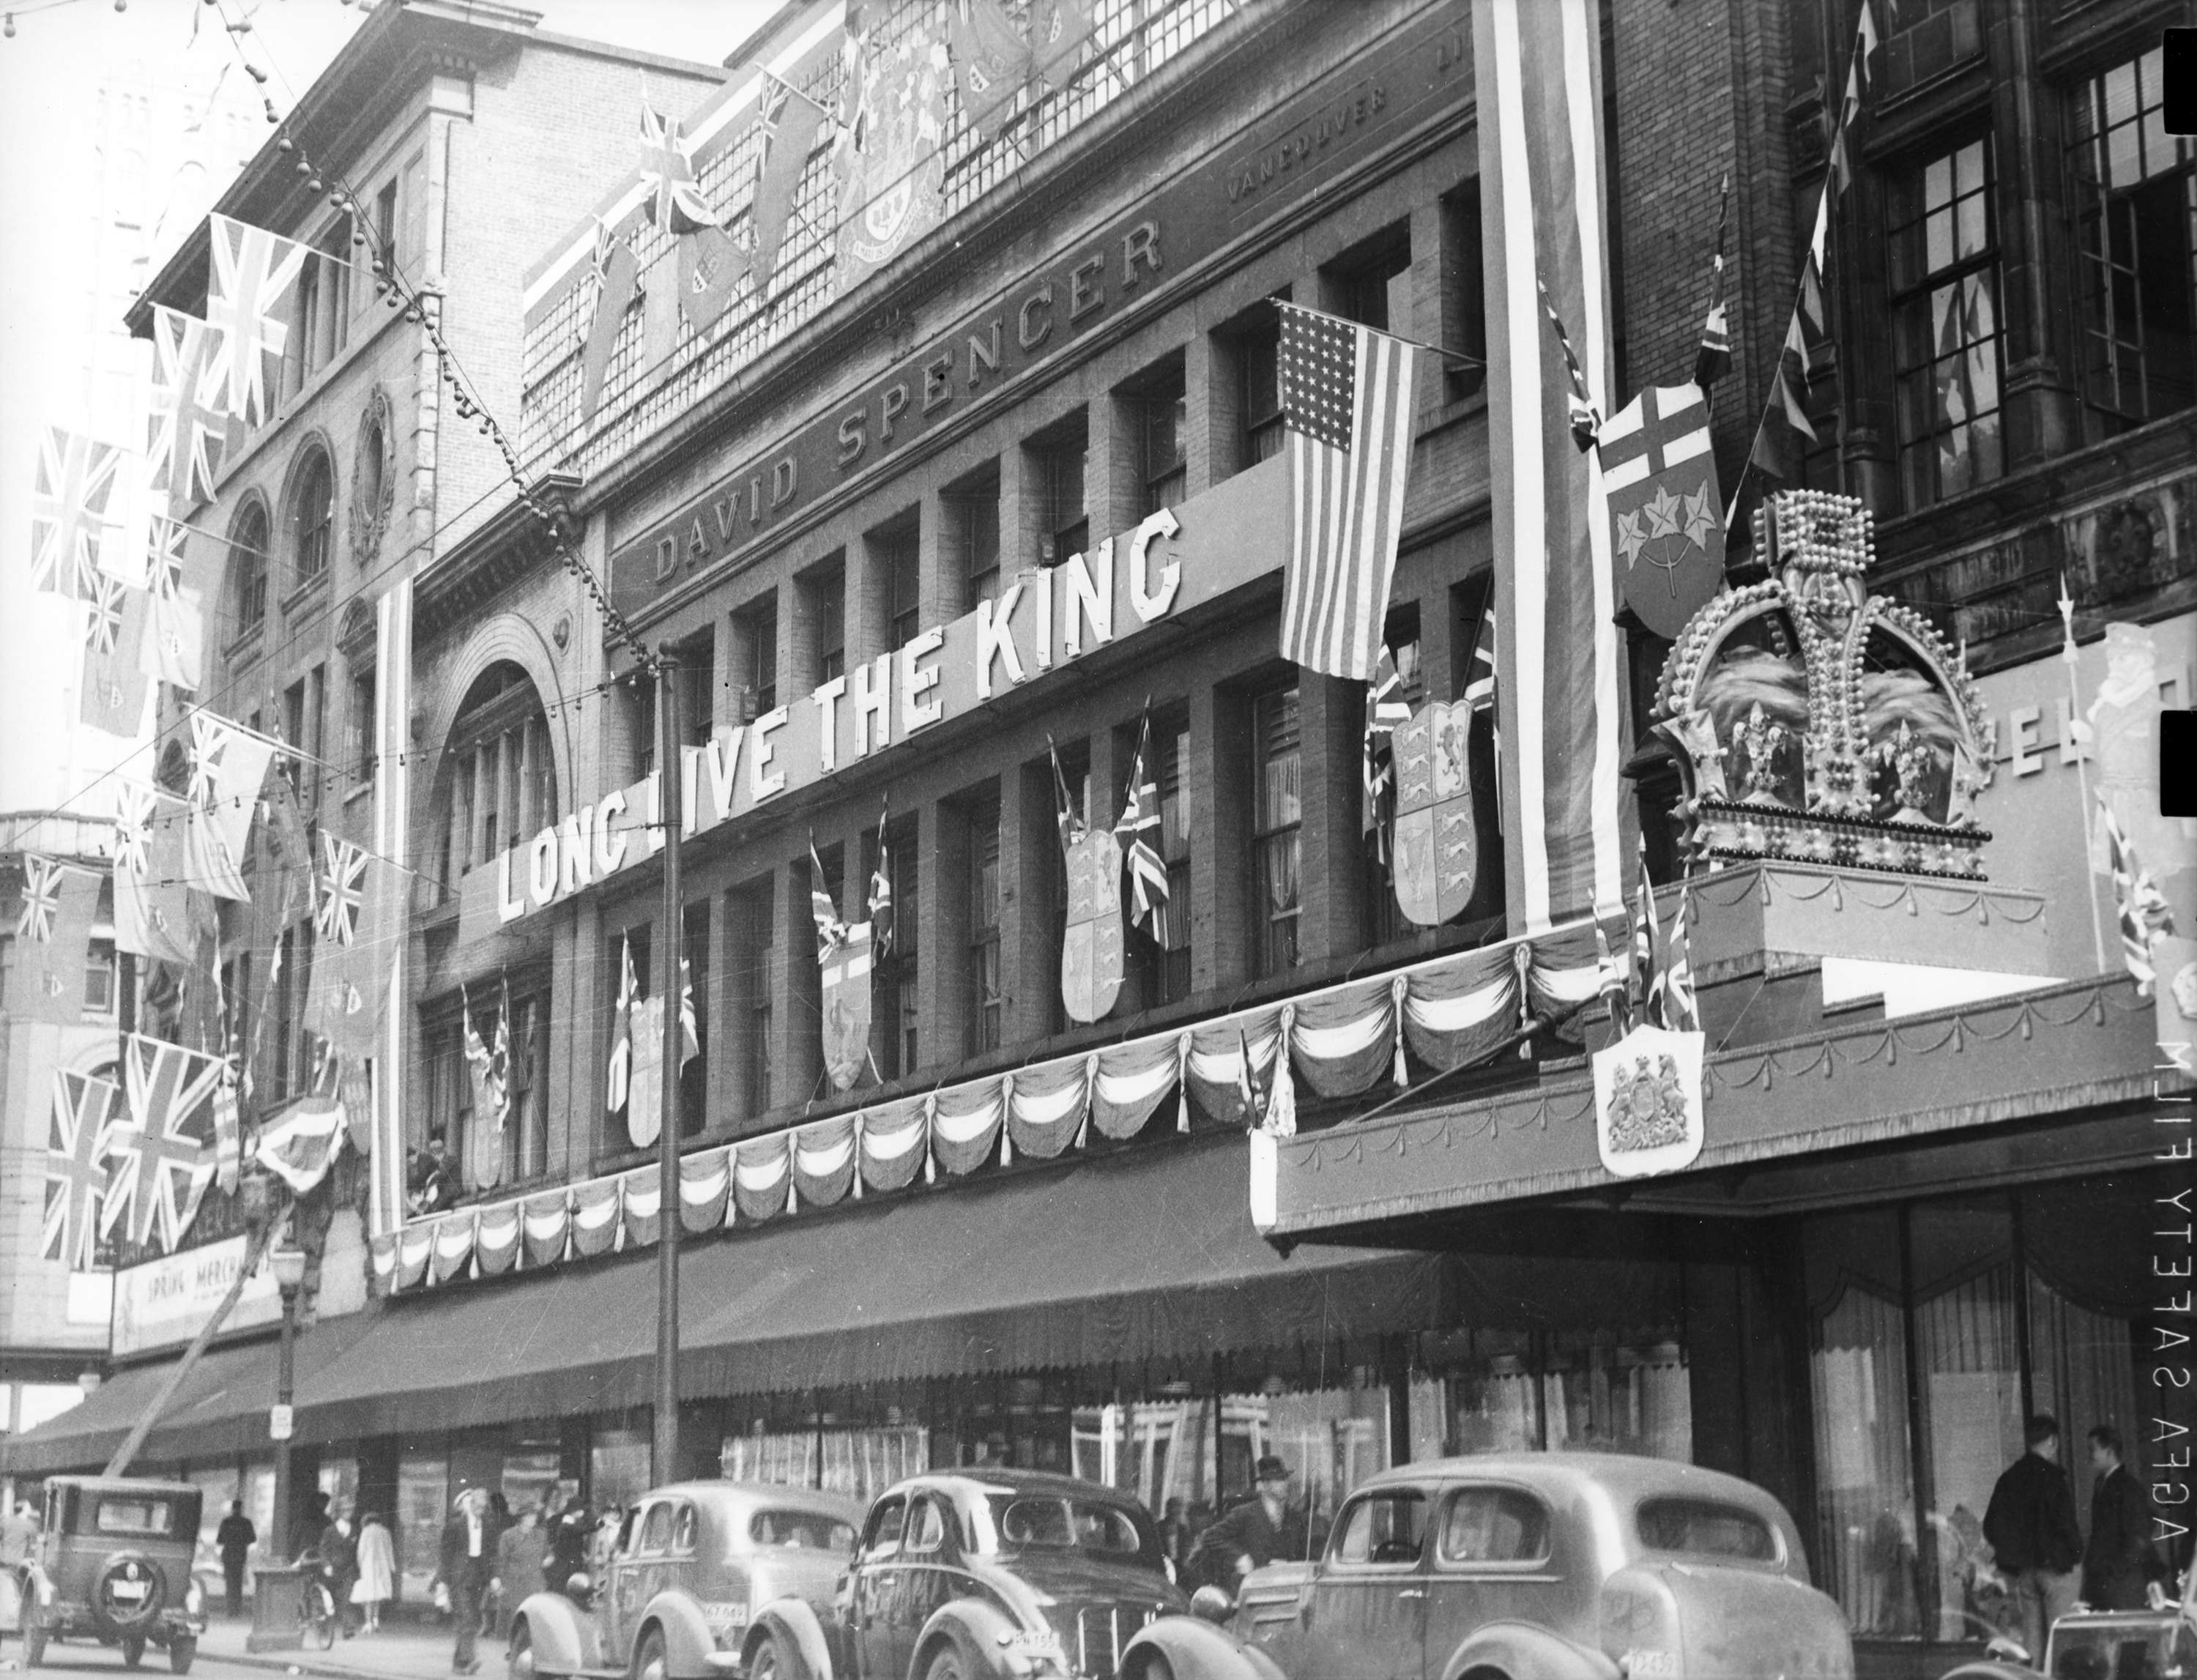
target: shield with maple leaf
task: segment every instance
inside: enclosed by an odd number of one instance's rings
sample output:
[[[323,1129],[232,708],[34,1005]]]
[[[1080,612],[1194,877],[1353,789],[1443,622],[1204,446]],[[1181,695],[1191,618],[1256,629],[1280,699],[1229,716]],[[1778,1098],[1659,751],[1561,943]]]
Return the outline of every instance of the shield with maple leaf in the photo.
[[[1672,640],[1721,584],[1724,569],[1724,509],[1711,443],[1707,401],[1699,385],[1646,389],[1603,426],[1597,436],[1612,531],[1612,547],[1626,605],[1655,634]]]

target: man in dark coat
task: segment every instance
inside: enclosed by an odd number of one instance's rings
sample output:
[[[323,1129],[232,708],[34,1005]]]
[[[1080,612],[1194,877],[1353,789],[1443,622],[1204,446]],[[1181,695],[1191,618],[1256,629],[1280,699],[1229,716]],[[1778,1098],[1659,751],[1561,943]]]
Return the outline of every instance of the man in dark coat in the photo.
[[[345,1638],[356,1633],[356,1609],[350,1596],[358,1576],[357,1547],[346,1517],[332,1517],[322,1530],[316,1548],[320,1557],[323,1579],[334,1602],[338,1623]]]
[[[221,1558],[226,1590],[226,1613],[233,1618],[243,1615],[243,1592],[246,1567],[249,1553],[258,1538],[256,1527],[245,1515],[241,1501],[232,1501],[229,1511],[217,1528],[216,1546]]]
[[[1284,1459],[1269,1453],[1256,1461],[1255,1497],[1238,1504],[1201,1532],[1190,1555],[1188,1573],[1191,1584],[1213,1584],[1234,1596],[1243,1578],[1255,1568],[1278,1560],[1302,1560],[1308,1555],[1310,1544],[1305,1512],[1289,1506],[1290,1472]]]
[[[460,1492],[441,1535],[441,1579],[447,1589],[456,1630],[453,1660],[454,1673],[470,1676],[480,1667],[474,1652],[479,1630],[483,1596],[494,1574],[496,1544],[484,1491],[471,1486]]]
[[[587,1578],[589,1569],[589,1545],[594,1526],[594,1518],[575,1490],[550,1526],[548,1572],[550,1590],[583,1599],[588,1596],[584,1590],[576,1595],[571,1583],[576,1576]]]
[[[2147,1584],[2158,1567],[2152,1539],[2154,1524],[2149,1502],[2142,1487],[2123,1465],[2124,1440],[2113,1425],[2100,1425],[2088,1432],[2094,1475],[2090,1538],[2083,1556],[2082,1599],[2094,1609],[2125,1610],[2144,1608]]]
[[[2003,1473],[1994,1487],[1982,1527],[1998,1567],[2011,1583],[2026,1642],[2032,1658],[2042,1658],[2050,1625],[2073,1608],[2078,1600],[2077,1566],[2084,1554],[2072,1483],[2057,1460],[2060,1431],[2056,1420],[2045,1413],[2031,1416],[2025,1424],[2026,1453]]]

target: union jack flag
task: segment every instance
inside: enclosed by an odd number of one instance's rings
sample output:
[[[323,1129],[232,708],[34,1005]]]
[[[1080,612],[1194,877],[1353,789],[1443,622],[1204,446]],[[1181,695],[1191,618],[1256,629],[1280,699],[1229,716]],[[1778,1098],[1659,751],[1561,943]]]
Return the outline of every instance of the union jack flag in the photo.
[[[2152,946],[2156,937],[2175,932],[2172,910],[2151,872],[2142,866],[2113,808],[2101,792],[2097,796],[2117,907],[2117,918],[2125,967],[2136,982],[2139,996],[2151,996],[2156,979]]]
[[[89,594],[97,576],[98,547],[104,532],[113,523],[107,512],[121,455],[113,447],[50,426],[42,432],[32,504],[32,584],[37,588],[75,598]]]
[[[151,827],[156,807],[154,791],[143,785],[120,779],[116,794],[115,869],[141,877],[150,872]]]
[[[1385,865],[1388,860],[1388,831],[1386,825],[1395,783],[1391,741],[1394,730],[1410,722],[1411,710],[1393,652],[1384,643],[1380,651],[1369,686],[1363,735],[1361,832],[1373,837],[1378,858]]]
[[[1132,895],[1131,925],[1142,927],[1154,940],[1163,938],[1163,920],[1170,896],[1166,866],[1154,841],[1162,827],[1159,792],[1148,768],[1151,724],[1149,705],[1141,721],[1138,744],[1133,760],[1125,806],[1114,831],[1122,848]]]
[[[107,574],[98,571],[89,579],[90,586],[85,596],[89,611],[85,640],[90,652],[98,656],[111,656],[115,652],[123,631],[127,585]]]
[[[102,1201],[107,1195],[110,1174],[104,1160],[119,1092],[110,1080],[63,1069],[56,1071],[53,1087],[41,1254],[78,1270],[89,1269],[93,1260]]]
[[[828,958],[848,937],[849,930],[838,915],[836,903],[828,888],[828,878],[811,839],[811,887],[812,914],[818,936],[820,961]]]
[[[228,414],[223,377],[220,330],[195,317],[155,304],[153,310],[155,368],[150,393],[145,480],[150,490],[165,494],[170,506],[192,507],[212,500],[217,463],[223,447]]]
[[[101,1234],[112,1230],[128,1211],[128,1239],[134,1244],[154,1243],[172,1251],[192,1223],[217,1166],[212,1141],[212,1106],[225,1072],[223,1059],[134,1033],[125,1036],[125,1071],[128,1118],[114,1128],[108,1156],[115,1167],[102,1213]]]
[[[639,134],[642,149],[641,177],[652,193],[646,209],[652,222],[674,235],[691,233],[718,223],[696,177],[689,144],[681,135],[678,120],[662,116],[643,102]]]
[[[362,910],[364,879],[369,857],[363,849],[322,831],[323,868],[319,883],[319,902],[316,929],[321,939],[345,947],[356,943]]]
[[[226,413],[250,422],[265,417],[270,408],[265,367],[270,357],[280,363],[290,327],[276,313],[283,297],[298,280],[309,253],[307,246],[216,213],[209,217],[212,260],[207,324],[216,331],[204,364],[209,387],[216,380],[225,392]]]
[[[1687,918],[1688,893],[1681,888],[1666,950],[1664,974],[1665,1025],[1671,1031],[1689,1032],[1701,1030],[1690,959],[1690,941]]]
[[[892,947],[894,908],[890,852],[887,836],[889,802],[881,814],[878,833],[876,864],[872,874],[868,905],[872,927],[873,956],[880,961],[890,955]]]
[[[1638,912],[1633,923],[1635,982],[1641,994],[1639,1017],[1643,1022],[1667,1027],[1666,979],[1657,957],[1661,943],[1658,912],[1643,839],[1638,847],[1638,880],[1637,893]]]
[[[61,898],[66,872],[62,866],[35,854],[25,854],[23,860],[25,873],[21,907],[17,924],[17,936],[45,944],[52,941],[61,909]]]

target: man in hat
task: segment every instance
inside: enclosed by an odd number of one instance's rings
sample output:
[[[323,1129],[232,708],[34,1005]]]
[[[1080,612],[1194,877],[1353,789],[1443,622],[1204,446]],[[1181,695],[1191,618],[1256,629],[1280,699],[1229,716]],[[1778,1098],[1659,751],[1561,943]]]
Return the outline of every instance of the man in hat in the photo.
[[[452,1670],[458,1675],[472,1675],[479,1666],[475,1653],[483,1596],[494,1575],[496,1541],[489,1516],[487,1494],[480,1486],[467,1486],[458,1494],[441,1536],[441,1579],[447,1590],[456,1627]]]
[[[1284,1459],[1271,1453],[1259,1457],[1255,1472],[1255,1495],[1238,1505],[1201,1532],[1189,1558],[1188,1574],[1192,1584],[1212,1584],[1234,1596],[1242,1579],[1254,1569],[1278,1560],[1302,1560],[1311,1555],[1312,1542],[1305,1511],[1290,1506],[1291,1472]]]

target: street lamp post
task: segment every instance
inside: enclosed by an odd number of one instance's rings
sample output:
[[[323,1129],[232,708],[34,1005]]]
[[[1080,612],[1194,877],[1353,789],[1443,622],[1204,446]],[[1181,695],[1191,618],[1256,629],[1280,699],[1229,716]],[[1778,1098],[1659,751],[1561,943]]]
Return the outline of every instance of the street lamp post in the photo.
[[[287,1245],[275,1249],[270,1260],[280,1295],[281,1307],[275,1415],[270,1421],[270,1432],[274,1436],[275,1480],[270,1538],[271,1555],[278,1563],[289,1558],[292,1492],[292,1413],[297,1302],[304,1272],[306,1257],[300,1248]]]
[[[683,828],[683,769],[679,712],[679,667],[665,658],[657,669],[658,810],[664,828],[658,994],[663,1001],[659,1085],[658,1335],[652,1448],[652,1481],[661,1486],[679,1474],[678,1353],[679,1350],[679,1253],[681,1217],[679,1155],[683,985],[682,966],[683,920],[680,848]]]

